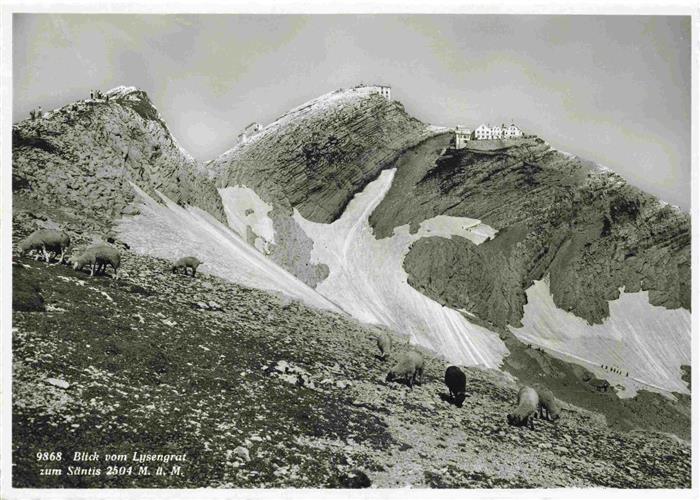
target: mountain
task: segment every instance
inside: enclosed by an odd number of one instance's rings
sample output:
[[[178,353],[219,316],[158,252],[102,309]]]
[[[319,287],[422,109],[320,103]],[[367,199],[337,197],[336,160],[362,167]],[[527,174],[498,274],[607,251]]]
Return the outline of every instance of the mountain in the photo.
[[[381,97],[378,87],[357,87],[334,91],[295,108],[265,127],[246,142],[240,143],[206,165],[209,178],[215,181],[227,210],[230,225],[234,225],[237,219],[245,225],[252,218],[267,217],[274,231],[259,230],[253,223],[251,232],[245,236],[252,243],[259,239],[258,246],[269,246],[270,258],[313,287],[327,277],[326,265],[311,265],[309,260],[312,243],[292,218],[294,208],[306,219],[316,222],[330,223],[341,215],[350,200],[408,147],[433,135],[435,130],[408,115],[401,104]],[[257,204],[240,205],[243,187],[256,200]],[[255,211],[246,215],[245,210]]]
[[[457,307],[463,307],[483,319],[499,325],[520,325],[525,301],[524,289],[548,273],[555,304],[595,325],[609,316],[609,301],[619,298],[621,286],[627,292],[648,291],[650,303],[671,309],[680,308],[690,309],[690,221],[688,215],[631,186],[616,174],[551,148],[541,139],[534,137],[493,149],[480,146],[477,140],[465,149],[452,150],[434,161],[400,169],[393,187],[369,219],[379,238],[388,236],[395,227],[406,224],[416,227],[421,221],[439,214],[478,218],[503,234],[479,247],[455,241],[423,239],[412,250],[405,263],[413,284]],[[457,265],[459,271],[453,280],[435,279],[448,273],[434,266]],[[428,270],[422,264],[429,263],[432,267]],[[434,254],[443,253],[438,260]]]
[[[45,113],[41,119],[27,119],[12,126],[13,158],[13,194],[21,209],[25,200],[35,211],[39,208],[70,228],[109,233],[114,222],[123,214],[135,214],[137,209],[132,205],[135,195],[131,182],[152,195],[158,190],[180,204],[200,207],[218,220],[225,221],[223,207],[213,184],[198,171],[202,168],[175,140],[145,92],[132,87],[118,87],[105,93],[104,98],[82,100]]]
[[[597,375],[610,378],[631,396],[640,388],[688,393],[680,366],[689,365],[690,317],[690,216],[626,183],[620,176],[591,162],[554,149],[536,135],[509,141],[471,141],[466,149],[451,149],[452,132],[411,120],[398,102],[383,99],[373,87],[332,92],[295,109],[205,166],[221,192],[232,227],[231,206],[244,187],[261,197],[256,207],[238,207],[237,220],[243,220],[242,208],[253,211],[248,219],[268,218],[264,230],[252,230],[247,241],[266,248],[274,260],[358,319],[392,328],[459,363],[499,367],[509,350],[493,332],[516,336],[568,359],[576,359]],[[365,191],[381,172],[395,171],[392,180],[373,195]],[[460,222],[481,221],[475,233],[493,233],[485,240],[459,228]]]
[[[690,216],[627,184],[621,177],[586,160],[555,150],[537,135],[508,141],[472,141],[462,150],[453,149],[451,129],[424,124],[409,115],[400,103],[383,97],[374,86],[333,91],[292,110],[271,123],[254,129],[219,158],[200,164],[179,147],[144,91],[120,86],[99,99],[82,100],[13,126],[13,224],[15,241],[38,227],[61,227],[72,236],[75,252],[92,241],[109,241],[127,250],[121,282],[138,290],[158,281],[157,295],[167,296],[168,261],[194,254],[204,261],[199,270],[217,305],[260,293],[264,301],[300,304],[325,318],[352,321],[365,346],[352,346],[352,335],[340,342],[353,352],[344,362],[361,365],[369,354],[366,340],[378,329],[389,330],[431,354],[432,382],[439,383],[439,366],[452,363],[471,368],[469,374],[506,372],[505,378],[479,396],[480,405],[493,391],[513,397],[513,375],[521,384],[545,383],[579,415],[591,410],[615,430],[650,429],[688,438],[690,431]],[[196,294],[161,304],[165,316],[212,301],[198,285]],[[301,345],[316,338],[315,321],[285,336],[284,344]],[[240,312],[212,328],[252,328],[251,313]],[[295,307],[278,310],[281,325],[300,321]],[[614,389],[600,394],[589,382],[596,377],[608,380]],[[216,291],[220,279],[236,285],[233,298]],[[40,313],[22,313],[22,331],[28,331]],[[330,355],[321,339],[313,344],[319,356]],[[29,266],[34,280],[42,281],[40,268]],[[263,334],[248,349],[265,348]],[[32,297],[38,292],[28,284],[21,296]],[[63,278],[47,275],[50,290]],[[373,416],[388,410],[381,405],[372,407]],[[387,367],[371,365],[376,374]],[[185,377],[175,383],[182,390]],[[565,484],[579,484],[569,476]]]
[[[477,218],[497,231],[496,236],[479,245],[461,237],[426,237],[414,242],[403,263],[411,286],[442,304],[461,311],[493,328],[508,328],[528,341],[576,358],[595,370],[602,364],[618,368],[650,386],[685,391],[680,365],[690,364],[690,216],[626,183],[621,177],[590,162],[556,150],[535,136],[515,141],[472,141],[468,147],[419,161],[406,162],[399,167],[393,185],[371,216],[369,221],[378,238],[387,237],[407,223],[414,232],[423,220],[440,215]],[[615,377],[617,384],[630,385],[629,377]],[[600,376],[610,376],[609,372],[598,370]],[[529,309],[532,314],[523,320],[524,312]]]

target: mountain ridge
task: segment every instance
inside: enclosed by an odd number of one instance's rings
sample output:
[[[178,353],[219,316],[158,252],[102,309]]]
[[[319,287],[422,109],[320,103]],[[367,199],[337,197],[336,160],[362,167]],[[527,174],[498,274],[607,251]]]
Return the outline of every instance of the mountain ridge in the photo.
[[[688,487],[690,483],[690,363],[688,351],[664,353],[663,342],[672,338],[683,351],[689,313],[683,306],[689,295],[689,218],[605,172],[587,175],[595,166],[554,149],[536,136],[508,146],[472,143],[466,150],[454,150],[451,131],[415,121],[400,104],[359,88],[332,92],[283,114],[275,125],[224,153],[219,161],[197,162],[177,143],[144,91],[120,86],[99,99],[79,101],[13,127],[13,242],[41,227],[60,228],[70,234],[75,252],[93,241],[106,241],[122,249],[122,268],[116,281],[20,256],[13,259],[13,481],[16,486],[105,486],[97,476],[40,477],[33,458],[38,450],[121,445],[139,448],[165,442],[163,451],[186,452],[193,459],[183,477],[118,477],[110,484],[122,487],[350,487],[362,479],[377,487]],[[514,407],[518,385],[547,385],[563,405],[562,419],[554,423],[537,420],[535,431],[507,426],[505,415]],[[410,348],[426,356],[426,378],[412,390],[383,379],[399,354]],[[628,331],[598,332],[649,312],[652,300],[672,314],[665,327],[678,329],[676,338],[657,326],[631,332],[650,342],[633,343]],[[446,365],[459,363],[468,377],[468,395],[464,409],[450,405],[442,382]],[[185,254],[203,257],[196,279],[171,273],[169,263]],[[382,331],[394,338],[394,351],[387,362],[377,359],[376,336]],[[658,388],[636,384],[638,357],[651,367],[642,376],[661,380]],[[601,362],[599,347],[611,344],[618,357]],[[630,378],[613,374],[609,367],[630,368]],[[598,391],[598,379],[608,380],[610,390]],[[631,297],[636,310],[619,307]]]
[[[46,213],[57,200],[61,208],[51,224],[67,222],[75,234],[94,233],[114,239],[115,222],[139,219],[140,203],[126,181],[133,182],[155,201],[160,191],[178,205],[199,207],[311,288],[316,288],[335,271],[313,255],[315,242],[294,217],[295,211],[310,222],[329,224],[338,220],[355,197],[388,168],[398,169],[390,190],[369,217],[371,229],[380,239],[405,222],[412,234],[423,221],[438,216],[477,218],[497,229],[496,236],[478,247],[459,237],[424,237],[411,244],[402,266],[408,274],[408,284],[427,297],[499,332],[507,326],[520,328],[529,285],[552,272],[551,286],[557,306],[595,324],[606,320],[609,301],[619,297],[620,284],[628,291],[648,290],[651,304],[672,308],[689,307],[689,217],[668,207],[648,212],[654,198],[627,185],[619,176],[599,171],[587,177],[593,166],[567,153],[558,152],[537,136],[507,143],[473,141],[464,151],[451,148],[449,130],[428,126],[407,114],[400,103],[383,98],[371,87],[341,89],[309,101],[284,114],[245,143],[238,144],[205,165],[195,160],[178,145],[145,92],[133,87],[119,87],[106,93],[104,99],[81,101],[56,110],[37,121],[26,120],[14,126],[13,173],[16,177],[15,204],[21,208],[38,202]],[[197,236],[185,226],[193,222],[185,216],[171,232],[180,235],[180,247],[196,252]],[[160,257],[171,256],[177,245],[160,242],[138,243],[142,252],[157,250]],[[78,208],[97,214],[100,224],[79,213]],[[131,244],[140,227],[131,225]],[[78,161],[70,162],[61,157],[72,153]],[[606,277],[599,283],[591,282],[596,274]],[[47,172],[59,181],[45,182]],[[387,256],[367,255],[369,261]],[[628,245],[633,235],[638,248]]]

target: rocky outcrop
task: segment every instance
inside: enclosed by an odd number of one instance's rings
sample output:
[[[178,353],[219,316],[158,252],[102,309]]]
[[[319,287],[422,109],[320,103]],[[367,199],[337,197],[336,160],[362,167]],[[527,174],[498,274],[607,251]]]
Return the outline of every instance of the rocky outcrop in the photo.
[[[41,118],[25,120],[13,126],[13,192],[18,206],[29,205],[33,210],[48,213],[70,224],[102,233],[108,232],[113,221],[125,213],[133,214],[135,207],[130,205],[135,196],[130,181],[152,195],[158,190],[179,204],[199,206],[220,220],[225,221],[222,205],[213,183],[198,172],[199,167],[194,159],[179,146],[145,93],[133,87],[118,87],[104,94],[104,98],[82,100],[46,113]]]
[[[436,300],[456,308],[461,308],[495,325],[520,325],[526,289],[536,280],[548,274],[555,305],[593,323],[600,323],[609,315],[608,301],[618,298],[622,287],[627,292],[648,290],[651,304],[672,308],[690,308],[690,220],[688,215],[629,185],[619,175],[551,148],[539,138],[531,137],[499,149],[480,149],[478,143],[463,150],[449,150],[434,161],[398,170],[396,183],[369,219],[379,237],[386,237],[396,227],[409,222],[413,231],[421,221],[440,214],[478,218],[499,231],[494,239],[477,246],[461,239],[425,238],[416,242],[405,259],[405,267],[412,285]]]
[[[383,99],[375,87],[359,87],[351,89],[342,89],[320,97],[292,110],[264,128],[247,142],[239,144],[207,165],[210,177],[215,179],[218,187],[244,185],[252,189],[266,202],[290,211],[294,207],[307,219],[317,222],[329,223],[338,218],[351,198],[372,180],[404,150],[433,133],[426,126],[406,113],[400,102]]]
[[[329,272],[328,265],[311,263],[311,253],[314,243],[299,226],[297,222],[282,209],[278,209],[272,211],[270,215],[274,224],[277,244],[271,246],[269,257],[276,263],[308,285],[314,287],[328,276]]]

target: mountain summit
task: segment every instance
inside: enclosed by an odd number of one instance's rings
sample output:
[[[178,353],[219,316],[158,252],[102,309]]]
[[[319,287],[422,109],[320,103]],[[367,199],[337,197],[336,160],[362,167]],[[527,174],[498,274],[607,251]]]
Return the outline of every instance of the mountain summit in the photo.
[[[25,120],[13,126],[13,191],[17,197],[41,204],[46,212],[52,212],[58,221],[79,225],[94,231],[107,232],[122,213],[133,211],[129,205],[134,199],[133,183],[153,195],[157,190],[169,196],[179,204],[199,206],[220,220],[225,220],[223,208],[212,183],[198,173],[198,164],[176,141],[145,92],[134,87],[121,86],[107,92],[99,99],[85,99],[45,113],[41,118]]]

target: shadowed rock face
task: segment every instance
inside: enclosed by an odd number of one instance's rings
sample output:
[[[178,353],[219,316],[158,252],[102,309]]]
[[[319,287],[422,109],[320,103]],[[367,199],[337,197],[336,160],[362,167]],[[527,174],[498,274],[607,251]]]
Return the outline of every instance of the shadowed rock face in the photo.
[[[133,210],[127,207],[135,197],[129,181],[133,182],[150,194],[161,191],[180,204],[194,205],[206,210],[219,220],[225,221],[222,205],[213,183],[198,173],[197,162],[178,145],[145,93],[132,87],[119,87],[106,93],[104,99],[79,101],[47,113],[43,118],[23,121],[13,126],[13,186],[15,194],[33,205],[42,204],[56,208],[68,219],[94,230],[106,231],[121,214]]]
[[[595,325],[609,315],[608,301],[618,298],[622,286],[627,293],[648,289],[651,304],[672,308],[690,308],[690,223],[689,216],[628,184],[614,173],[595,168],[579,159],[552,149],[540,138],[529,138],[514,146],[485,151],[472,148],[456,151],[450,150],[433,163],[411,164],[409,168],[398,170],[396,183],[369,219],[379,237],[386,237],[397,226],[410,223],[412,231],[424,219],[441,214],[478,218],[499,231],[494,239],[477,246],[463,239],[423,238],[414,244],[404,263],[411,285],[434,299],[456,308],[462,308],[493,324],[519,326],[526,300],[525,291],[534,281],[548,275],[555,304]]]
[[[294,207],[307,219],[316,222],[331,223],[340,216],[348,202],[396,158],[397,154],[431,134],[427,127],[419,121],[409,116],[399,102],[389,101],[366,88],[337,91],[320,97],[284,115],[266,127],[249,142],[235,147],[207,165],[210,176],[215,179],[219,187],[243,185],[253,189],[266,201],[289,211]]]

